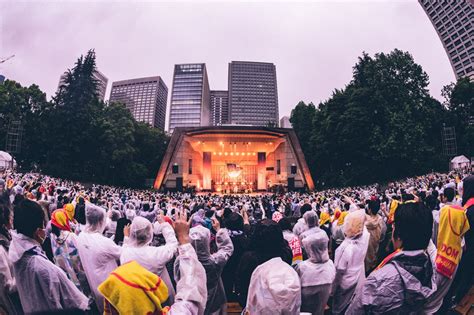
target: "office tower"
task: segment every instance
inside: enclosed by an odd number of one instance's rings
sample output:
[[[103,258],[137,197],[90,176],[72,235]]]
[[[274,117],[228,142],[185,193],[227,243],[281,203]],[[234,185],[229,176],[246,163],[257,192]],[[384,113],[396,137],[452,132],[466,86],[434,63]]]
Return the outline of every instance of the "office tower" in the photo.
[[[228,91],[210,91],[211,116],[211,126],[219,126],[224,124],[228,124],[229,109],[228,96]]]
[[[229,95],[229,111],[230,123],[237,124],[260,126],[264,126],[271,125],[278,126],[279,115],[276,70],[275,65],[271,63],[255,62],[232,61],[229,65],[228,81]]]
[[[99,71],[97,70],[94,74],[94,78],[98,81],[97,92],[98,98],[103,101],[105,97],[108,81],[107,77]],[[58,89],[65,83],[66,77],[68,72],[66,70],[60,77],[59,83],[58,85]]]
[[[0,84],[4,82],[5,80],[5,76],[1,75],[0,76]]]
[[[109,102],[123,102],[131,112],[134,118],[138,121],[145,122],[154,127],[164,130],[165,124],[166,112],[168,89],[166,85],[163,81],[160,76],[154,76],[113,82]]]
[[[283,116],[280,120],[280,127],[283,128],[292,128],[292,125],[288,116]]]
[[[169,125],[169,132],[172,133],[175,127],[185,127],[210,126],[210,91],[206,68],[204,63],[199,64],[179,64],[174,67],[173,83],[170,108]]]
[[[473,26],[474,22],[474,6],[473,2],[468,0],[450,1],[441,1],[419,0],[419,2],[430,19],[442,42],[448,56],[457,79],[464,77],[469,77],[474,81],[474,30]]]

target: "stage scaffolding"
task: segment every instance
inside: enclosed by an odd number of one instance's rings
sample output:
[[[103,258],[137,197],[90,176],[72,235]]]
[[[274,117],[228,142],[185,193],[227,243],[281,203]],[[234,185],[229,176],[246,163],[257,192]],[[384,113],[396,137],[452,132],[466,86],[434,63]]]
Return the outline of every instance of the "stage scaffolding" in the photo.
[[[20,153],[21,149],[21,146],[23,130],[22,122],[19,120],[14,120],[9,123],[8,129],[6,137],[5,151],[13,155]]]
[[[442,131],[442,144],[443,154],[447,157],[452,157],[457,155],[457,145],[456,138],[455,127],[449,126],[451,127],[443,126]]]

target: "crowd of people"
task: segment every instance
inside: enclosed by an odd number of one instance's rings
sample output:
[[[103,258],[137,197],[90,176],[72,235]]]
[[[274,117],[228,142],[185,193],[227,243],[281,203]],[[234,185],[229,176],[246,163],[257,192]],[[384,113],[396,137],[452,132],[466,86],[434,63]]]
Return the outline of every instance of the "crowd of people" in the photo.
[[[474,176],[468,173],[430,174],[386,184],[302,193],[298,192],[252,195],[229,195],[170,193],[95,185],[88,186],[35,173],[3,172],[0,178],[0,313],[15,314],[82,314],[226,314],[228,302],[240,303],[244,314],[432,314],[445,312],[462,299],[473,283],[474,249]]]

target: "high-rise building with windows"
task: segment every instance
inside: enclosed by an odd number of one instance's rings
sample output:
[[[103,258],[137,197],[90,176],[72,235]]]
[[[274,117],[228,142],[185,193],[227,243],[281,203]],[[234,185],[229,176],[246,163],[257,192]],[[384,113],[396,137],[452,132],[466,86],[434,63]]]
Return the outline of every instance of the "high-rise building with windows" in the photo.
[[[229,120],[229,108],[228,95],[228,91],[214,91],[210,91],[211,118],[211,126],[218,126],[228,124]]]
[[[173,84],[171,98],[169,122],[169,132],[172,133],[175,127],[185,127],[210,126],[210,92],[206,66],[203,62],[199,64],[179,64],[174,66]]]
[[[154,76],[113,82],[109,102],[123,102],[131,112],[134,118],[138,121],[145,122],[154,127],[164,130],[165,124],[168,89],[166,85],[160,76]]]
[[[232,61],[229,65],[228,81],[229,95],[229,113],[230,123],[257,126],[267,126],[269,125],[278,126],[279,118],[278,95],[277,89],[276,68],[273,63],[237,61]]]
[[[292,128],[292,123],[291,125],[290,118],[287,116],[283,116],[280,120],[280,128]]]
[[[440,38],[446,51],[455,74],[456,78],[469,77],[474,81],[474,5],[472,0],[445,1],[419,0],[419,2],[430,19]]]
[[[97,94],[99,98],[102,102],[105,98],[106,91],[108,82],[108,78],[102,73],[100,71],[96,70],[94,76],[98,83],[97,90]],[[68,72],[67,71],[61,75],[60,78],[58,86],[58,90],[65,83],[66,77]]]

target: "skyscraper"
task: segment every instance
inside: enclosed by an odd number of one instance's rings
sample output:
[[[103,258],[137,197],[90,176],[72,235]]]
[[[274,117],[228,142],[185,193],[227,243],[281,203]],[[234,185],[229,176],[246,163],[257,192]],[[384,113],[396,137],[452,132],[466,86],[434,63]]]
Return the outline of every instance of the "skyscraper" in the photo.
[[[169,132],[172,133],[175,127],[185,127],[210,126],[210,91],[206,67],[204,63],[200,64],[179,64],[174,67],[173,83],[170,108],[169,127]]]
[[[0,74],[0,84],[4,82],[5,80],[5,76],[4,76]]]
[[[154,127],[164,130],[165,124],[166,112],[168,89],[166,85],[163,81],[160,76],[154,76],[113,82],[109,102],[123,102],[131,112],[134,118],[138,121],[145,122]]]
[[[292,123],[291,125],[290,118],[287,116],[283,116],[280,120],[280,128],[292,128]]]
[[[474,80],[474,30],[473,26],[474,22],[474,6],[473,2],[468,0],[450,1],[441,1],[419,0],[419,2],[430,19],[438,34],[446,51],[455,74],[456,78],[469,77]]]
[[[279,112],[276,73],[276,68],[273,63],[232,61],[229,65],[228,81],[229,95],[229,111],[230,123],[259,126],[266,126],[270,124],[278,127]]]
[[[94,75],[95,79],[98,80],[97,94],[98,94],[99,99],[103,101],[105,97],[108,81],[108,79],[104,74],[97,70]],[[60,78],[58,86],[58,90],[65,82],[67,74],[67,71],[61,75]]]
[[[224,124],[228,124],[229,120],[229,108],[228,95],[228,91],[210,91],[211,116],[211,126],[219,126]]]

